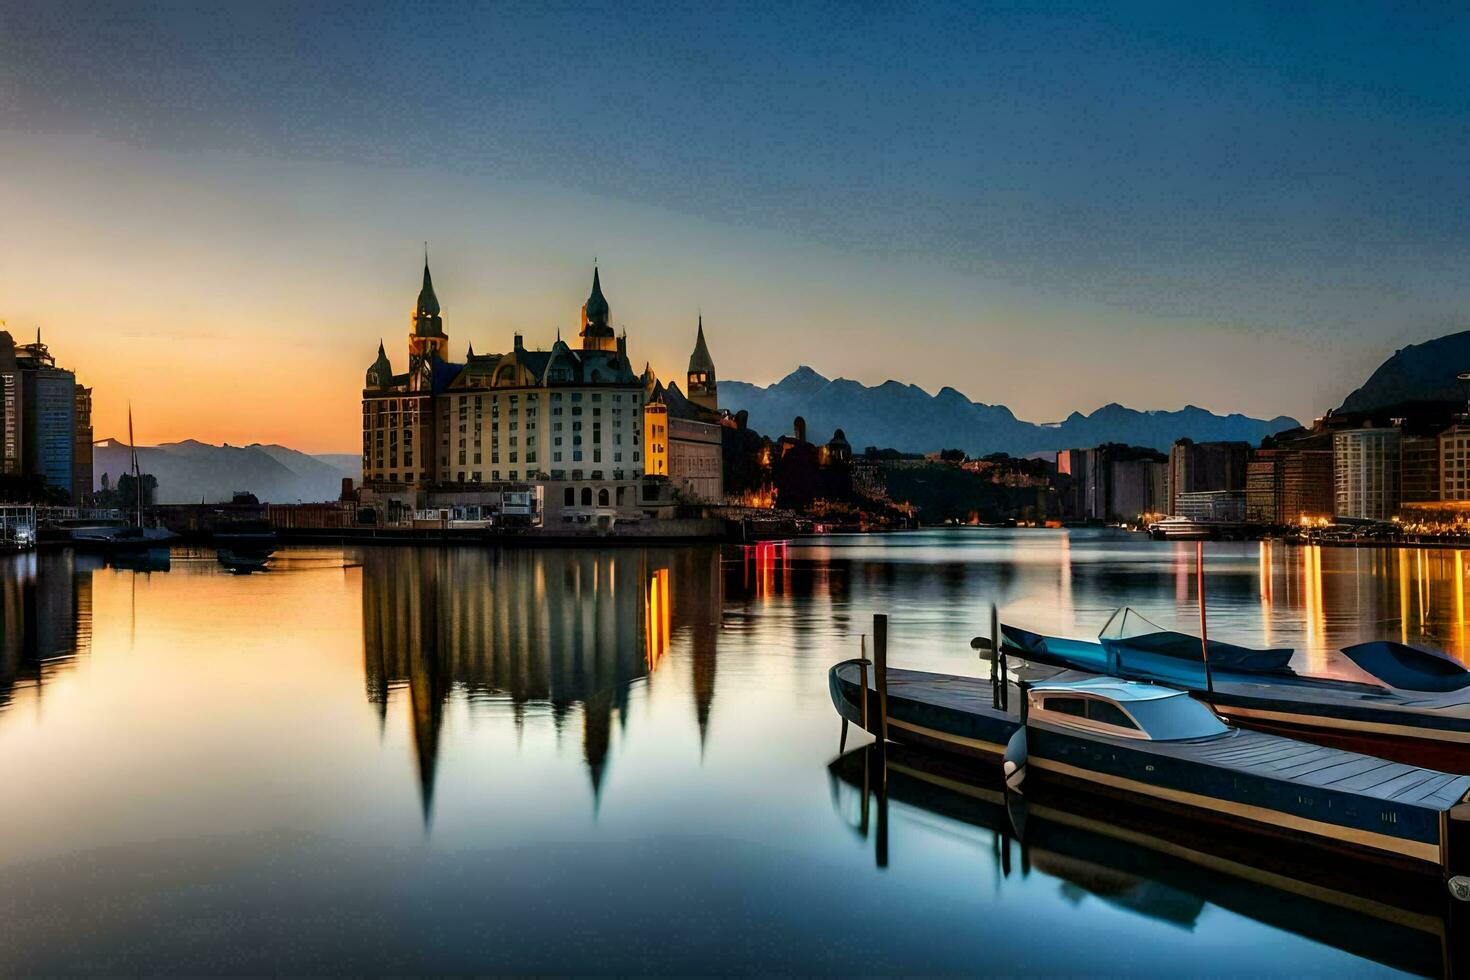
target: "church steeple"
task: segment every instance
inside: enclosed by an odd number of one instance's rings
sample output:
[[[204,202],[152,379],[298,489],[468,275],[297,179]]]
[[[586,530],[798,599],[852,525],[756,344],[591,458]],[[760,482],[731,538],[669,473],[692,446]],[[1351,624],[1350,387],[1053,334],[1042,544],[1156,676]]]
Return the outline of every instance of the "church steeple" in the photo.
[[[616,349],[614,328],[610,325],[610,306],[602,291],[598,267],[594,264],[594,278],[590,294],[581,311],[581,334],[583,350],[606,350],[611,351]]]
[[[708,350],[702,327],[702,313],[698,320],[696,344],[690,358],[687,376],[687,396],[689,401],[711,412],[718,412],[716,371],[714,363]]]

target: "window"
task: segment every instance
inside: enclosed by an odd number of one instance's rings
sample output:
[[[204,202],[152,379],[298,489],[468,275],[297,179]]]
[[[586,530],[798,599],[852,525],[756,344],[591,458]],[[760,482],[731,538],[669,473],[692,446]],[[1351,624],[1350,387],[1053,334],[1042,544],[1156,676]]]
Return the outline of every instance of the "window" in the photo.
[[[603,488],[599,490],[598,497],[599,506],[605,507],[609,505],[609,492],[607,488]]]
[[[592,502],[592,491],[590,487],[584,487],[582,490],[581,497],[583,506],[591,506]]]
[[[570,507],[574,505],[575,501],[575,490],[571,487],[566,487],[564,490],[564,506]]]
[[[1047,697],[1044,702],[1044,710],[1079,717],[1086,717],[1085,705],[1083,699],[1072,697]]]
[[[1106,701],[1092,699],[1087,702],[1087,715],[1089,719],[1117,727],[1133,730],[1137,730],[1137,726],[1125,712],[1116,705]]]

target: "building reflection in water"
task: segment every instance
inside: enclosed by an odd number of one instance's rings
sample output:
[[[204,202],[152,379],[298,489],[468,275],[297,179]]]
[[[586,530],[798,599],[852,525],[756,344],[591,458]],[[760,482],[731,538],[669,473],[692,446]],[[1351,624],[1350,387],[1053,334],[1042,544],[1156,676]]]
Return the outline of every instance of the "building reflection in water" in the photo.
[[[1331,670],[1342,664],[1336,653],[1341,647],[1367,639],[1390,639],[1444,650],[1459,659],[1470,660],[1465,631],[1465,562],[1463,553],[1453,549],[1372,548],[1354,549],[1259,542],[1259,582],[1261,616],[1269,634],[1273,622],[1290,615],[1300,615],[1304,636],[1305,669]]]
[[[484,551],[473,549],[368,549],[363,558],[363,634],[367,695],[385,725],[389,701],[401,693],[408,701],[425,821],[431,815],[445,709],[452,697],[509,699],[516,728],[526,725],[527,708],[547,707],[559,732],[573,714],[581,716],[582,752],[596,802],[607,769],[613,723],[627,724],[630,689],[660,667],[677,641],[685,640],[693,681],[692,696],[701,743],[705,740],[714,697],[721,590],[718,548],[695,547],[679,549],[538,549]]]
[[[10,705],[18,688],[33,686],[39,689],[56,670],[64,669],[90,648],[92,621],[92,575],[98,563],[67,551],[29,552],[0,558],[0,711]]]

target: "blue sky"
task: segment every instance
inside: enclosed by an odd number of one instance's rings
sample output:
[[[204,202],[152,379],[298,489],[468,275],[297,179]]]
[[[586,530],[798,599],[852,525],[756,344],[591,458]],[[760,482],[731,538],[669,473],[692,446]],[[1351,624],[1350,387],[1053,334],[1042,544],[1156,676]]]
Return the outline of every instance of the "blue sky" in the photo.
[[[418,251],[428,238],[451,337],[485,351],[573,326],[595,255],[635,356],[671,377],[682,372],[700,308],[722,376],[771,382],[801,363],[875,384],[889,377],[961,391],[1039,422],[1107,403],[1313,417],[1335,404],[1395,347],[1466,327],[1470,224],[1470,24],[1462,11],[1375,6],[943,5],[36,4],[0,2],[0,213],[11,215],[0,251],[0,316],[19,334],[39,324],[108,390],[137,386],[138,364],[204,373],[211,385],[258,382],[281,366],[242,355],[249,349],[289,351],[346,406],[327,410],[321,446],[353,446],[354,390],[382,335],[395,355],[416,288]],[[216,435],[263,427],[302,443],[300,379],[271,389],[280,417],[217,418]]]

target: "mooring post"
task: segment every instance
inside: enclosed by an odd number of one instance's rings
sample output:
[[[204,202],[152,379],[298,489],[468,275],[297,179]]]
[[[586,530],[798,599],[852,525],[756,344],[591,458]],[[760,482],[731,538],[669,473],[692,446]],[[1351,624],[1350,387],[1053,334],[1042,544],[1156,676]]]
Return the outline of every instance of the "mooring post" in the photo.
[[[886,638],[887,638],[887,616],[883,614],[874,614],[873,627],[875,639],[874,655],[875,683],[877,691],[879,718],[879,729],[877,733],[880,745],[886,743],[888,727]]]
[[[1008,709],[1008,690],[1007,663],[1003,652],[1002,639],[999,628],[998,609],[993,602],[990,609],[991,617],[991,634],[993,663],[998,671],[998,685],[995,689],[998,701],[996,707],[1000,710],[1004,711]]]

